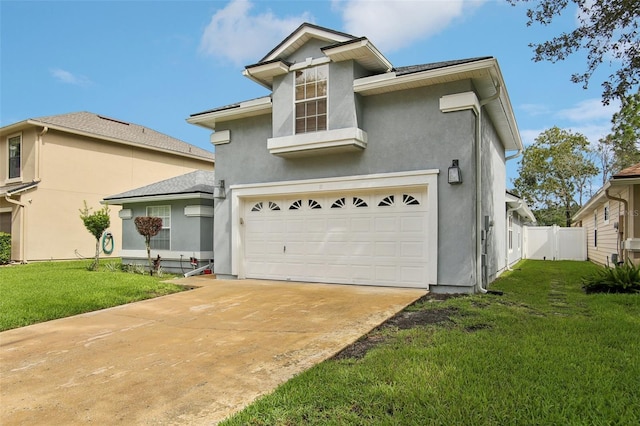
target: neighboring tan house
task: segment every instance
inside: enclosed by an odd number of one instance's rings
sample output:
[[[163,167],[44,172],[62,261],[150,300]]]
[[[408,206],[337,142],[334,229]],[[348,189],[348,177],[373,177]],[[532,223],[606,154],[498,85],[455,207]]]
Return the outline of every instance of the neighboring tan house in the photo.
[[[214,170],[214,157],[212,153],[142,126],[87,112],[80,112],[25,120],[0,128],[0,231],[12,234],[12,261],[75,259],[80,256],[89,257],[95,253],[95,239],[85,228],[79,216],[84,201],[95,210],[101,208],[100,202],[105,196],[195,170]],[[111,232],[116,240],[113,255],[117,256],[121,241],[121,222],[116,209],[111,209]]]
[[[395,68],[368,39],[305,23],[254,65],[246,66],[244,75],[271,91],[270,95],[194,114],[186,121],[216,131],[210,136],[216,151],[216,185],[225,188],[224,198],[216,199],[214,229],[215,273],[220,277],[430,288],[434,292],[466,293],[483,290],[506,266],[506,160],[520,153],[522,144],[502,73],[494,57],[482,57]]]
[[[524,226],[528,224],[532,224],[536,222],[536,218],[524,200],[516,195],[507,191],[506,196],[506,251],[507,266],[510,267],[522,259],[524,250]]]
[[[137,264],[148,265],[148,260],[144,238],[138,232],[134,222],[136,216],[154,216],[163,218],[163,228],[157,236],[152,237],[150,241],[151,253],[153,257],[160,256],[162,269],[168,272],[185,274],[195,267],[203,267],[213,262],[213,225],[214,209],[213,205],[214,187],[214,172],[199,170],[118,194],[105,197],[103,201],[109,205],[122,205],[119,215],[122,222],[122,250],[120,254],[123,264]]]
[[[623,262],[629,259],[636,264],[640,264],[640,162],[617,173],[573,216],[573,226],[583,227],[587,228],[587,255],[589,260],[602,265],[612,265],[618,262]]]

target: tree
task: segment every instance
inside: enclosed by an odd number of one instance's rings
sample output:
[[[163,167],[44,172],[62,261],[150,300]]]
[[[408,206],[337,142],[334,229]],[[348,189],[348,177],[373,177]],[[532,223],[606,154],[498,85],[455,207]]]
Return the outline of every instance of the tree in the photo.
[[[607,61],[612,65],[617,63],[617,69],[603,84],[603,103],[607,104],[614,99],[622,99],[636,87],[640,81],[640,9],[640,3],[635,0],[507,0],[513,5],[519,2],[534,2],[538,4],[527,10],[528,26],[536,22],[548,26],[565,11],[570,3],[576,3],[578,10],[577,16],[579,23],[572,32],[564,32],[548,41],[538,44],[530,43],[535,53],[533,58],[536,62],[545,60],[555,63],[581,50],[587,50],[587,67],[585,72],[572,74],[571,80],[576,83],[582,83],[584,88],[588,87],[589,80],[600,64]]]
[[[524,149],[519,170],[519,177],[515,179],[514,183],[516,191],[539,212],[541,224],[547,224],[544,217],[555,217],[553,211],[562,212],[565,227],[571,225],[571,216],[581,207],[586,185],[590,179],[597,175],[599,171],[592,159],[592,153],[589,147],[589,143],[585,136],[554,127],[545,131],[538,136],[533,144]]]
[[[141,216],[135,218],[134,221],[137,231],[141,235],[145,238],[145,243],[147,252],[149,268],[150,275],[153,275],[153,269],[154,271],[153,263],[151,259],[151,253],[150,241],[152,237],[157,235],[162,228],[162,219],[157,217]]]
[[[80,213],[80,217],[88,231],[93,235],[96,240],[95,253],[94,261],[89,267],[90,270],[97,270],[99,267],[100,243],[100,238],[110,225],[110,219],[108,205],[105,204],[101,209],[95,212],[91,212],[92,209],[88,207],[86,201],[84,201],[84,209],[79,209]]]
[[[640,162],[640,92],[622,99],[621,108],[619,112],[613,115],[612,122],[612,133],[605,138],[605,142],[610,146],[613,155],[613,159],[611,167],[613,174],[625,168]]]

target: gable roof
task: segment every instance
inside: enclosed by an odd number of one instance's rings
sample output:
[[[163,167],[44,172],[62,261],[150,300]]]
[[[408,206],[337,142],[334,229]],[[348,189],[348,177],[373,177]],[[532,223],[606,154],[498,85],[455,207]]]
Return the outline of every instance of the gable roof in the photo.
[[[352,40],[357,38],[352,35],[306,22],[302,24],[259,61],[260,63],[286,57],[290,55],[294,52],[301,46],[313,38],[339,43]]]
[[[46,127],[60,131],[143,148],[175,154],[188,157],[214,161],[214,154],[208,151],[167,135],[137,124],[123,121],[94,113],[84,111],[79,112],[28,119],[0,129],[7,132],[20,129],[30,125],[35,126]]]
[[[202,198],[212,199],[214,190],[215,178],[214,172],[210,171],[197,170],[186,174],[171,178],[138,188],[121,193],[105,197],[104,202],[111,204],[119,205],[126,202],[132,202],[141,201]]]

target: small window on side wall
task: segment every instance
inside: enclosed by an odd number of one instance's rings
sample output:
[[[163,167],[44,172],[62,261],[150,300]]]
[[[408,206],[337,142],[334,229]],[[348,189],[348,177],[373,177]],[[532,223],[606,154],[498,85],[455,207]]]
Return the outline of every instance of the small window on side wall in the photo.
[[[158,217],[162,219],[162,229],[157,235],[151,238],[150,243],[151,249],[160,250],[170,250],[171,242],[171,206],[167,205],[162,206],[147,206],[146,211],[146,215],[152,217]]]
[[[22,135],[18,134],[8,138],[8,179],[20,179],[22,175],[21,174],[21,143]]]

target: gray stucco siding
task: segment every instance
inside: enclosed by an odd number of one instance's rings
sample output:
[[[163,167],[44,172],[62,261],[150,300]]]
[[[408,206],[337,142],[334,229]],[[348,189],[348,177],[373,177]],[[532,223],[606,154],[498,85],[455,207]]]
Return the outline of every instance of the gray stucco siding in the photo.
[[[325,155],[320,152],[312,156],[290,159],[282,158],[268,153],[266,142],[271,135],[272,116],[268,115],[221,123],[219,130],[231,129],[232,143],[217,146],[216,151],[217,158],[216,177],[225,180],[227,187],[237,184],[273,182],[408,171],[439,168],[438,187],[439,234],[438,239],[438,285],[459,287],[466,292],[474,284],[475,270],[475,220],[475,164],[474,155],[475,133],[475,116],[471,110],[443,114],[439,108],[439,98],[444,95],[472,90],[470,81],[456,83],[364,97],[352,95],[354,112],[357,104],[360,108],[362,123],[358,126],[368,133],[368,147],[361,152]],[[216,239],[214,250],[216,259],[216,274],[231,274],[231,241]],[[216,205],[215,235],[231,235],[230,213],[231,207],[228,196]],[[446,173],[453,159],[459,159],[464,185],[448,185]]]

